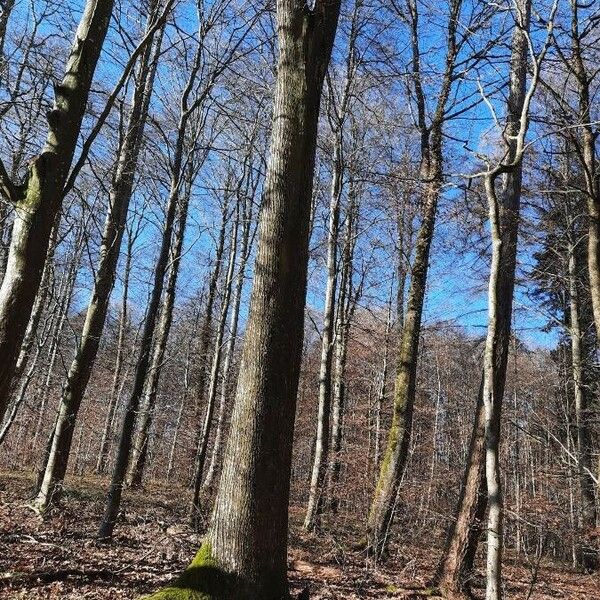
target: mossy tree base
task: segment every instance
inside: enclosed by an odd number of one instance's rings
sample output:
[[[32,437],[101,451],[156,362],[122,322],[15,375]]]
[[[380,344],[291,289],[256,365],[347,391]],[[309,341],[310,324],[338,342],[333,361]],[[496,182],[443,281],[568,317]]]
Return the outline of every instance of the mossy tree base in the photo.
[[[181,575],[171,584],[153,594],[144,597],[143,600],[227,600],[244,597],[244,591],[248,586],[242,579],[235,575],[224,571],[213,558],[209,542],[204,542],[193,560]]]

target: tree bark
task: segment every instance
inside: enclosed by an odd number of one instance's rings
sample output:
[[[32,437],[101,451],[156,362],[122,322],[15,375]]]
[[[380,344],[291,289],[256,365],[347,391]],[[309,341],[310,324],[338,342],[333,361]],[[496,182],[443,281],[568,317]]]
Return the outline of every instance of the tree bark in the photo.
[[[340,276],[340,291],[338,298],[335,331],[335,357],[333,373],[333,392],[331,422],[331,448],[329,455],[327,482],[328,504],[332,512],[336,514],[339,504],[336,488],[340,478],[341,468],[342,430],[346,396],[346,372],[348,341],[351,321],[360,291],[354,290],[353,275],[353,261],[356,242],[358,215],[358,207],[355,187],[351,177],[349,187],[349,200],[346,212],[346,223],[342,253],[342,262]]]
[[[196,522],[196,516],[200,510],[199,499],[200,489],[205,465],[212,420],[215,404],[222,353],[223,338],[228,315],[237,254],[239,221],[239,199],[238,201],[230,241],[230,250],[227,270],[225,277],[224,287],[219,320],[215,337],[213,355],[210,374],[209,386],[204,420],[196,455],[195,464],[194,481],[191,508],[192,522]],[[226,204],[223,208],[224,214],[223,227],[226,223],[225,214],[228,210]],[[222,245],[219,254],[223,251]]]
[[[129,325],[128,306],[129,287],[134,240],[130,232],[128,241],[124,267],[123,282],[123,291],[121,303],[120,318],[113,378],[111,388],[108,404],[108,408],[105,420],[98,456],[98,460],[95,469],[97,474],[104,474],[106,470],[106,462],[108,458],[110,446],[110,441],[116,409],[118,404],[125,349],[125,336]]]
[[[5,64],[4,53],[4,49],[9,19],[15,4],[15,0],[2,0],[0,3],[0,75],[0,81],[3,81]]]
[[[587,393],[584,380],[583,355],[582,343],[583,335],[580,323],[580,301],[578,277],[577,250],[576,244],[570,238],[568,248],[569,315],[569,335],[571,343],[571,360],[575,407],[575,420],[577,465],[580,493],[581,523],[583,528],[582,539],[579,550],[579,562],[584,569],[591,570],[597,568],[598,558],[593,548],[586,543],[585,538],[596,525],[596,500],[594,490],[596,485],[591,474],[592,467],[589,428],[588,422],[590,417],[589,413]],[[571,224],[569,224],[569,237],[572,238]]]
[[[502,506],[498,457],[501,406],[504,393],[511,326],[522,180],[522,160],[528,123],[529,98],[526,89],[529,27],[531,6],[531,0],[520,0],[513,38],[506,127],[504,132],[505,150],[505,162],[486,174],[484,179],[486,196],[488,201],[492,242],[492,262],[490,270],[488,306],[488,327],[484,356],[484,365],[481,386],[476,405],[475,422],[470,444],[468,461],[456,513],[457,517],[450,530],[444,556],[438,574],[439,585],[449,598],[460,598],[468,595],[470,573],[477,548],[479,525],[485,515],[486,502],[489,508],[486,600],[498,599],[501,595]],[[503,179],[499,199],[496,190],[496,181],[503,174]]]
[[[55,499],[55,494],[65,477],[77,417],[96,357],[106,318],[110,297],[114,283],[120,250],[130,198],[132,194],[135,171],[143,140],[143,131],[147,116],[160,47],[161,34],[159,32],[154,57],[151,44],[147,45],[142,57],[130,115],[124,141],[120,151],[109,199],[109,209],[104,226],[97,272],[80,340],[70,367],[63,389],[52,447],[40,490],[33,504],[39,512],[44,513]],[[155,6],[151,6],[148,18],[149,27],[153,20]]]
[[[411,280],[398,353],[398,363],[391,425],[376,487],[369,512],[367,524],[367,545],[369,552],[377,558],[385,551],[399,487],[406,463],[411,434],[416,385],[416,374],[422,312],[427,281],[430,250],[443,174],[442,148],[444,116],[452,86],[455,60],[458,52],[456,34],[463,0],[453,0],[450,5],[447,30],[447,43],[445,68],[431,125],[427,125],[425,97],[421,79],[420,64],[420,50],[417,2],[410,0],[409,5],[412,39],[413,67],[412,77],[418,108],[418,127],[421,137],[421,178],[424,184],[422,218],[415,242],[415,255],[411,273]]]
[[[63,199],[63,188],[67,179],[86,107],[93,76],[110,20],[114,0],[88,0],[77,30],[62,82],[56,85],[54,106],[48,114],[48,135],[42,152],[29,163],[28,177],[23,185],[16,185],[8,178],[4,166],[0,162],[0,192],[14,204],[15,216],[6,273],[0,288],[0,418],[4,417],[18,355],[39,286],[48,249],[52,226]]]
[[[333,173],[330,196],[328,237],[327,242],[327,276],[323,322],[320,365],[317,422],[314,457],[310,483],[308,504],[303,526],[308,532],[320,527],[323,504],[324,483],[328,461],[329,445],[333,354],[335,338],[334,333],[334,317],[337,287],[338,264],[337,257],[338,238],[343,171],[343,140],[342,123],[338,123],[334,136]]]
[[[192,192],[193,168],[189,168],[185,184],[185,189],[182,195],[177,228],[171,255],[169,273],[160,318],[155,336],[154,349],[148,377],[146,384],[146,395],[138,418],[139,422],[138,429],[134,442],[127,484],[133,487],[140,487],[147,458],[148,444],[164,356],[171,328],[180,265],[187,221],[189,204]]]
[[[579,3],[575,0],[570,0],[571,8],[571,40],[572,60],[567,62],[567,66],[575,76],[578,88],[579,113],[578,118],[579,122],[578,129],[581,133],[581,160],[583,168],[587,197],[588,221],[588,251],[587,255],[591,298],[596,332],[600,337],[600,178],[598,172],[596,149],[596,140],[597,134],[594,130],[592,114],[591,76],[585,64],[581,45],[582,39],[579,29]]]
[[[106,501],[105,510],[98,533],[100,540],[109,540],[112,536],[119,510],[123,486],[129,462],[135,423],[147,376],[153,339],[164,285],[164,279],[168,266],[174,223],[179,202],[186,149],[186,135],[190,121],[198,102],[190,102],[194,86],[201,62],[201,50],[198,49],[180,101],[180,112],[171,172],[171,185],[167,205],[164,226],[159,253],[155,264],[152,290],[139,344],[139,352],[133,382],[132,390],[125,408],[114,469]]]
[[[240,260],[233,297],[228,339],[225,353],[218,416],[210,464],[202,486],[205,490],[211,487],[217,468],[217,462],[221,453],[221,449],[224,436],[226,402],[230,391],[231,375],[238,330],[240,308],[247,264],[252,246],[250,237],[252,222],[254,195],[247,195],[243,215],[243,224],[240,253]]]
[[[302,0],[277,0],[279,52],[271,147],[260,220],[258,248],[248,322],[230,434],[225,452],[224,464],[211,523],[205,542],[191,565],[173,585],[156,594],[152,598],[224,598],[278,600],[288,596],[287,562],[288,509],[293,428],[301,357],[308,257],[308,234],[320,99],[323,81],[331,53],[340,7],[338,0],[317,0],[312,9]]]

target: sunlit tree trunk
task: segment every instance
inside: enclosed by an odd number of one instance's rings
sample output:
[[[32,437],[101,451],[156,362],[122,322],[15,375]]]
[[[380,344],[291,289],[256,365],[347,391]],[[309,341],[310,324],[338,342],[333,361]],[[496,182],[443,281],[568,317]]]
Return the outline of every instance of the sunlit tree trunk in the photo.
[[[323,498],[323,487],[328,459],[329,445],[332,380],[332,368],[334,345],[335,304],[338,269],[337,253],[343,171],[342,146],[343,142],[341,122],[334,134],[333,177],[331,187],[329,212],[330,210],[327,244],[327,274],[321,348],[316,438],[314,456],[309,491],[309,498],[304,523],[304,529],[311,530],[319,527]]]
[[[367,526],[367,548],[377,558],[385,551],[399,487],[406,463],[411,435],[416,385],[416,375],[422,312],[427,282],[430,249],[434,231],[437,208],[443,176],[442,151],[444,114],[452,87],[454,67],[458,51],[456,38],[458,22],[462,5],[462,0],[452,0],[448,18],[445,68],[431,125],[427,125],[426,105],[420,70],[420,32],[418,24],[418,6],[414,0],[409,1],[413,63],[412,77],[418,106],[418,126],[421,137],[421,178],[424,183],[421,221],[415,242],[415,254],[411,272],[411,279],[398,352],[398,362],[391,424],[375,490],[369,512]]]
[[[580,21],[579,10],[582,4],[575,0],[570,0],[571,10],[571,21],[570,26],[572,59],[567,62],[567,66],[575,76],[578,90],[579,113],[577,130],[580,134],[581,159],[586,189],[588,216],[588,250],[587,254],[590,290],[595,326],[598,335],[600,336],[600,178],[598,172],[598,161],[596,151],[597,132],[594,127],[592,113],[592,76],[584,60],[584,50],[581,45],[586,43],[580,31]]]
[[[67,63],[64,79],[54,87],[55,97],[54,105],[48,114],[48,135],[42,152],[30,162],[26,183],[17,186],[9,177],[0,161],[0,193],[14,205],[15,215],[6,272],[0,288],[0,418],[4,416],[19,352],[40,283],[55,217],[62,203],[64,187],[76,147],[94,73],[108,27],[113,5],[113,0],[87,0]]]
[[[569,335],[571,343],[571,360],[575,410],[575,422],[577,465],[577,471],[579,479],[580,497],[581,522],[583,529],[579,560],[584,569],[593,569],[597,567],[598,558],[592,548],[585,542],[585,538],[596,525],[596,500],[594,492],[596,485],[592,476],[592,468],[589,425],[590,412],[588,406],[587,391],[584,380],[583,355],[583,334],[581,326],[581,316],[576,243],[573,238],[572,224],[569,224],[568,265],[569,311]]]
[[[341,470],[341,458],[343,423],[346,395],[346,373],[348,344],[351,320],[361,291],[360,286],[355,291],[353,274],[354,266],[353,261],[356,242],[359,209],[356,196],[356,187],[350,177],[348,206],[346,212],[346,222],[342,252],[340,276],[340,291],[337,302],[335,332],[335,351],[333,373],[333,384],[331,424],[331,437],[327,477],[328,506],[334,514],[337,510],[339,504],[337,490]]]
[[[140,64],[139,73],[125,137],[120,150],[109,200],[109,209],[105,222],[100,251],[100,256],[92,293],[88,306],[81,336],[65,382],[59,407],[59,416],[55,426],[53,442],[41,487],[33,504],[39,512],[45,512],[53,501],[55,493],[65,477],[77,417],[97,354],[108,310],[110,296],[113,288],[129,202],[132,194],[137,161],[142,146],[144,125],[146,121],[160,47],[160,34],[154,55],[151,44],[147,45]],[[150,26],[154,16],[152,7],[148,20]]]
[[[226,346],[221,387],[219,408],[215,435],[210,464],[205,478],[202,485],[203,489],[207,489],[211,487],[215,475],[224,437],[226,401],[229,396],[231,385],[231,375],[238,330],[240,308],[247,264],[251,249],[250,235],[252,227],[253,203],[254,199],[252,195],[248,195],[243,213],[243,224],[241,240],[240,259],[233,296],[229,330],[229,337]]]
[[[174,224],[180,200],[186,158],[191,150],[187,145],[186,139],[192,120],[196,115],[201,101],[195,96],[197,79],[202,65],[203,52],[201,45],[197,48],[179,104],[179,118],[177,126],[170,174],[171,180],[159,252],[154,268],[152,289],[141,336],[139,342],[139,352],[134,374],[132,388],[126,405],[120,432],[117,454],[106,502],[104,515],[99,528],[99,539],[106,540],[111,538],[116,522],[120,504],[123,486],[130,458],[136,419],[142,397],[150,363],[152,346],[171,250]]]
[[[129,324],[128,301],[134,238],[130,234],[128,240],[123,273],[123,288],[120,312],[116,354],[111,389],[108,401],[108,407],[103,429],[96,467],[96,474],[104,474],[106,470],[106,463],[109,455],[113,423],[118,402],[121,383],[125,348],[125,338]]]
[[[308,253],[308,234],[320,99],[324,75],[329,61],[339,13],[339,1],[318,0],[312,9],[302,0],[277,0],[279,52],[270,159],[264,189],[253,290],[230,433],[225,451],[224,464],[211,524],[203,545],[193,562],[176,583],[156,594],[154,598],[179,598],[184,594],[191,599],[226,597],[242,600],[278,600],[288,595],[287,565],[288,508],[293,430],[302,346]]]
[[[537,83],[539,64],[530,88],[526,90],[529,28],[531,0],[520,0],[518,4],[517,21],[513,35],[505,143],[505,161],[489,171],[484,178],[486,196],[488,200],[492,247],[488,297],[488,328],[486,340],[482,381],[476,404],[475,422],[470,444],[468,462],[461,490],[456,520],[450,530],[445,552],[438,574],[440,586],[448,597],[462,597],[468,594],[470,572],[476,552],[480,524],[484,517],[487,500],[489,511],[487,528],[488,546],[486,599],[493,600],[501,598],[502,508],[499,461],[500,415],[506,377],[507,362],[510,340],[522,179],[522,161],[528,124],[528,113],[532,95]],[[499,197],[496,190],[498,178],[503,178]]]

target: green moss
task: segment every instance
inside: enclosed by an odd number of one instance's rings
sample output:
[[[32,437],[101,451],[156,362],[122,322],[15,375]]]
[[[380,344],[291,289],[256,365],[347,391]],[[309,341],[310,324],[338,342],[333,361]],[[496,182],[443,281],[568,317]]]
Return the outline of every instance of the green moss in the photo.
[[[191,563],[175,581],[166,587],[149,596],[145,596],[143,600],[224,600],[231,597],[231,590],[234,589],[235,578],[221,569],[216,561],[212,556],[210,543],[205,541]]]

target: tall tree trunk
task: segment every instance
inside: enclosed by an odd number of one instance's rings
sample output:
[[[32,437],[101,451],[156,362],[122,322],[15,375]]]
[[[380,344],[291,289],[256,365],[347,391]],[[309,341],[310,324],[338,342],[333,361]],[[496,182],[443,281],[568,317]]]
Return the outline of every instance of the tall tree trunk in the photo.
[[[240,309],[247,263],[251,249],[250,235],[252,226],[253,203],[254,196],[247,194],[243,215],[243,224],[240,253],[240,261],[236,278],[236,285],[234,289],[228,338],[225,352],[217,423],[209,467],[201,488],[206,490],[211,487],[215,475],[224,437],[225,421],[225,408],[231,385],[231,374],[237,337]]]
[[[231,294],[236,262],[238,242],[238,233],[240,217],[239,198],[231,234],[230,249],[227,271],[225,277],[224,287],[219,320],[216,331],[205,415],[195,461],[194,481],[191,508],[192,521],[194,522],[200,508],[199,499],[202,477],[204,470],[216,397],[222,353],[223,339],[229,311]],[[222,210],[227,211],[226,204]],[[223,224],[226,222],[224,217]]]
[[[194,496],[198,466],[198,461],[200,450],[203,444],[203,439],[210,425],[214,404],[207,403],[204,412],[204,418],[200,419],[200,404],[204,396],[208,372],[208,368],[214,315],[214,305],[217,298],[217,290],[221,271],[225,241],[227,218],[227,210],[223,208],[221,223],[218,236],[213,268],[210,276],[206,307],[200,335],[199,352],[199,370],[197,386],[197,395],[195,407],[198,420],[198,426],[193,447],[195,448],[193,468],[189,486]],[[220,352],[220,348],[215,347],[214,352]]]
[[[513,33],[506,132],[506,151],[510,166],[505,174],[501,190],[501,199],[497,197],[496,185],[498,176],[503,172],[503,168],[495,169],[484,178],[485,191],[488,203],[492,248],[488,296],[488,327],[484,355],[483,382],[483,401],[485,417],[485,474],[488,508],[487,535],[486,600],[500,600],[502,593],[501,567],[503,539],[503,511],[499,452],[501,413],[504,392],[511,328],[522,180],[522,161],[524,150],[524,141],[528,125],[528,108],[526,96],[527,68],[529,48],[528,38],[531,13],[531,0],[520,0],[517,4],[517,22]]]
[[[579,477],[581,522],[583,528],[581,544],[579,550],[579,561],[584,569],[591,570],[597,567],[598,558],[595,551],[585,542],[585,538],[596,525],[596,500],[594,490],[596,485],[591,474],[592,467],[589,428],[588,424],[589,418],[588,402],[584,379],[582,342],[583,338],[580,322],[581,317],[578,275],[577,252],[576,244],[570,238],[568,250],[569,313],[569,333],[571,344],[571,360],[575,407],[576,450],[577,456],[577,472]],[[572,225],[569,224],[569,237],[572,238]]]
[[[598,162],[596,152],[596,142],[597,134],[594,130],[592,114],[592,94],[591,90],[592,76],[585,64],[582,45],[582,35],[579,30],[579,13],[580,3],[576,0],[570,0],[571,10],[571,41],[572,59],[568,62],[567,66],[575,76],[578,88],[579,113],[578,118],[578,129],[581,133],[581,156],[587,195],[588,223],[588,250],[587,255],[591,298],[596,332],[600,337],[600,178],[598,174]]]
[[[77,30],[62,82],[56,85],[54,106],[48,114],[48,135],[42,152],[29,163],[28,177],[23,185],[15,185],[7,175],[4,165],[0,162],[0,191],[16,208],[6,273],[0,288],[0,418],[4,417],[18,355],[39,286],[55,216],[62,203],[63,191],[75,150],[97,61],[100,54],[111,16],[113,0],[88,0]]]
[[[15,5],[15,0],[1,0],[0,3],[0,74],[0,83],[4,78],[5,61],[4,50],[9,19]],[[0,270],[0,282],[1,280],[4,272]],[[5,224],[1,223],[0,228]],[[1,235],[0,239],[2,239]]]
[[[224,211],[220,228],[216,249],[214,264],[211,274],[208,288],[206,308],[199,339],[199,368],[197,384],[196,413],[199,417],[201,407],[205,392],[208,368],[214,313],[214,306],[217,294],[217,289],[222,267],[222,255],[224,246],[226,227],[225,219],[226,215]],[[195,448],[198,448],[202,434],[202,426],[198,428]]]
[[[97,354],[106,318],[110,297],[114,282],[129,203],[132,194],[134,178],[138,157],[142,146],[144,125],[146,121],[160,47],[161,33],[159,33],[154,54],[150,43],[146,47],[139,67],[139,77],[135,88],[132,107],[124,140],[120,150],[109,200],[109,209],[104,226],[97,272],[80,340],[70,367],[63,389],[52,447],[41,486],[33,505],[40,512],[45,512],[53,501],[55,493],[63,482],[67,467],[76,420]],[[155,5],[151,5],[148,21],[149,27],[154,18]]]
[[[48,354],[49,361],[45,378],[38,388],[36,396],[40,401],[37,421],[32,440],[34,448],[44,425],[44,419],[56,362],[59,355],[63,332],[72,300],[82,252],[84,247],[83,239],[86,231],[85,225],[81,223],[79,231],[74,242],[74,248],[68,269],[63,276],[57,301],[53,327],[49,337],[50,343]]]
[[[445,68],[431,125],[427,125],[426,105],[421,75],[418,6],[415,0],[409,0],[413,62],[412,78],[418,105],[418,126],[421,138],[421,178],[424,183],[422,219],[415,243],[415,255],[411,273],[411,280],[398,353],[398,363],[391,425],[367,522],[367,548],[376,557],[380,557],[385,550],[393,517],[394,506],[406,463],[411,435],[416,385],[416,374],[422,312],[426,287],[431,243],[434,233],[435,221],[443,174],[442,154],[443,126],[446,107],[451,92],[456,58],[458,51],[456,36],[458,22],[462,6],[462,0],[453,0],[450,4],[447,29]]]
[[[166,475],[167,482],[170,482],[175,462],[175,454],[177,446],[178,437],[190,388],[190,375],[192,359],[192,352],[194,345],[193,341],[196,337],[198,326],[200,311],[198,310],[194,319],[192,328],[190,334],[185,360],[183,379],[183,392],[181,396],[180,404],[176,419],[174,432],[171,444]]]
[[[288,595],[287,566],[288,510],[293,429],[301,357],[308,257],[308,232],[321,90],[335,35],[340,6],[338,0],[320,0],[310,8],[303,0],[277,0],[279,52],[270,159],[265,183],[253,290],[230,433],[212,521],[205,541],[191,565],[173,585],[156,594],[152,598],[178,598],[184,594],[191,599],[225,597],[241,599],[277,600]]]
[[[441,164],[436,175],[430,176],[436,183],[429,185],[425,196],[423,216],[415,244],[415,257],[411,272],[411,282],[405,314],[398,361],[391,426],[388,435],[385,453],[380,467],[378,480],[368,517],[368,547],[375,556],[380,556],[385,548],[392,520],[396,497],[407,459],[411,433],[416,385],[416,372],[421,323],[421,318],[426,286],[430,247],[433,235],[437,204],[441,182]]]
[[[346,371],[348,340],[351,320],[358,297],[359,292],[355,293],[353,281],[353,260],[357,234],[358,210],[355,187],[351,177],[349,188],[349,200],[346,215],[346,223],[342,253],[342,261],[340,277],[340,291],[338,298],[335,331],[335,357],[333,373],[333,392],[331,422],[331,438],[327,478],[328,502],[331,510],[334,514],[338,510],[337,485],[339,480],[341,469],[342,427],[346,396],[345,375]]]
[[[485,175],[485,190],[489,205],[492,242],[492,261],[489,280],[488,323],[482,381],[476,404],[475,421],[469,452],[469,456],[456,513],[457,517],[450,530],[442,563],[438,571],[439,585],[449,598],[460,598],[468,595],[470,571],[474,560],[480,529],[479,524],[483,520],[487,501],[490,510],[488,517],[487,600],[500,598],[501,591],[502,506],[498,457],[500,415],[506,377],[507,362],[510,340],[522,178],[522,160],[528,123],[527,115],[531,98],[526,92],[528,45],[527,39],[530,19],[531,0],[520,0],[518,4],[517,24],[514,29],[505,133],[506,147],[506,162],[497,166]],[[496,180],[503,175],[500,199],[496,194]]]
[[[189,206],[191,196],[194,173],[192,162],[190,162],[187,171],[184,191],[179,209],[179,217],[172,250],[169,271],[163,304],[155,338],[153,355],[146,384],[146,394],[138,418],[139,422],[138,429],[134,442],[127,484],[134,487],[141,487],[143,474],[147,458],[148,444],[164,356],[171,328],[176,292]]]
[[[186,135],[191,117],[197,107],[196,102],[189,103],[201,63],[202,51],[198,49],[184,89],[180,103],[180,112],[171,171],[171,185],[167,205],[164,226],[159,253],[155,264],[152,290],[139,344],[139,352],[133,382],[132,390],[126,405],[119,440],[116,460],[106,501],[105,510],[99,529],[99,538],[103,540],[111,539],[117,518],[121,499],[123,485],[129,462],[135,423],[147,376],[154,335],[171,247],[173,229],[181,190],[183,170],[186,151]]]
[[[119,398],[119,390],[120,390],[125,348],[125,338],[129,323],[128,308],[129,283],[130,279],[134,240],[130,233],[128,241],[123,276],[123,291],[122,295],[117,346],[113,376],[106,417],[103,429],[96,467],[96,474],[104,474],[106,470],[106,464],[110,448],[110,442],[115,414]]]
[[[304,529],[311,531],[320,527],[323,504],[323,486],[328,462],[330,423],[332,380],[332,363],[335,337],[334,331],[338,268],[337,259],[338,236],[343,173],[342,145],[343,141],[342,123],[338,123],[334,136],[333,173],[330,196],[328,237],[327,242],[327,275],[323,321],[319,383],[317,425],[314,456],[310,483],[308,504],[304,522]]]
[[[384,344],[384,353],[379,385],[378,387],[375,405],[375,429],[374,452],[374,458],[373,462],[375,470],[378,470],[381,456],[380,442],[381,434],[381,416],[383,405],[388,396],[387,384],[389,365],[389,345],[392,326],[392,297],[391,293],[388,305],[388,312],[386,324]]]

